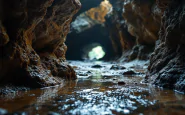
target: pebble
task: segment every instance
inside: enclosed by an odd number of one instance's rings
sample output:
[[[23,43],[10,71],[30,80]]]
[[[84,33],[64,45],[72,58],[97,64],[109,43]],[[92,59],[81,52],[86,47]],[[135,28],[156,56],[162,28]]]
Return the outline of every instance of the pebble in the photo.
[[[86,73],[93,73],[91,71],[87,71]]]
[[[120,70],[127,69],[125,67],[117,65],[111,65],[113,66],[109,69],[112,70]]]
[[[94,65],[90,67],[94,68],[102,68],[102,66],[100,65]]]
[[[131,70],[129,70],[124,72],[123,71],[123,75],[132,75],[137,73]]]
[[[118,85],[124,85],[127,84],[123,81],[120,81],[119,80]]]
[[[88,74],[82,73],[77,74],[80,76],[88,76]]]
[[[117,80],[117,78],[113,78],[113,80]]]

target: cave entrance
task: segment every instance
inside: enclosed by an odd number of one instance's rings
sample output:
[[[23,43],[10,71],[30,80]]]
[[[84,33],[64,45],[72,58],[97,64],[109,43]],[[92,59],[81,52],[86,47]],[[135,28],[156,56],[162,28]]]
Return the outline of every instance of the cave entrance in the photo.
[[[104,60],[106,61],[114,59],[115,57],[119,57],[121,53],[123,52],[119,51],[119,56],[117,56],[118,54],[115,50],[115,46],[114,46],[112,41],[111,40],[109,31],[105,23],[106,21],[105,16],[111,12],[112,10],[112,5],[106,0],[103,1],[99,0],[91,0],[89,1],[94,3],[93,4],[85,3],[88,1],[86,0],[81,0],[82,4],[88,4],[89,5],[84,5],[77,15],[76,15],[71,24],[71,32],[68,34],[66,44],[68,47],[67,53],[66,54],[66,58],[69,60]],[[89,8],[86,7],[88,6]]]
[[[104,26],[100,25],[95,25],[94,27],[90,28],[87,30],[80,33],[73,32],[69,34],[67,39],[66,44],[68,48],[66,55],[66,58],[69,60],[82,60],[86,59],[93,60],[88,55],[96,54],[91,52],[91,51],[94,47],[95,53],[97,49],[98,50],[100,51],[95,55],[103,55],[101,58],[101,60],[111,60],[116,57],[117,54],[115,52],[111,41],[109,37],[109,34]],[[89,54],[90,51],[91,53]],[[95,48],[96,47],[98,48]]]
[[[103,58],[106,54],[105,50],[104,50],[103,46],[100,45],[102,44],[94,43],[92,44],[90,44],[84,47],[82,57],[82,59],[87,60],[99,60]]]

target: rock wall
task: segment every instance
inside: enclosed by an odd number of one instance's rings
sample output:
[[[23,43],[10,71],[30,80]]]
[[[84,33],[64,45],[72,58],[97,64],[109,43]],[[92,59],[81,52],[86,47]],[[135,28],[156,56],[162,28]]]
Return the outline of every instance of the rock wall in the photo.
[[[113,49],[114,47],[114,51],[117,55],[121,56],[123,52],[127,51],[128,50],[132,49],[132,48],[135,44],[136,39],[135,38],[135,37],[130,34],[127,29],[127,27],[125,23],[125,21],[122,15],[122,10],[119,10],[123,7],[118,5],[120,5],[119,1],[117,4],[117,5],[113,6],[115,7],[112,13],[106,16],[106,20],[105,24],[110,36],[110,39],[112,43]]]
[[[69,26],[73,15],[77,12],[81,5],[78,0],[23,0],[19,1],[15,0],[0,0],[1,11],[0,14],[0,77],[0,83],[3,84],[12,83],[16,85],[22,85],[32,87],[42,87],[60,84],[63,78],[68,79],[77,79],[74,71],[65,61],[65,53],[67,48],[65,44],[65,38],[69,30]]]
[[[113,3],[114,11],[109,17],[108,15],[107,19],[108,23],[107,23],[109,30],[111,34],[111,38],[113,42],[113,44],[120,44],[123,54],[122,58],[126,56],[128,60],[139,59],[145,59],[143,60],[149,59],[149,54],[153,51],[155,44],[155,42],[158,38],[158,32],[160,28],[161,18],[162,13],[161,11],[156,4],[154,0],[147,1],[145,0],[118,0],[114,5]],[[116,50],[117,49],[121,49],[116,45],[114,45]],[[129,51],[130,53],[126,52]]]
[[[151,82],[159,86],[166,88],[170,88],[185,93],[185,51],[185,1],[183,0],[173,0],[173,2],[169,0],[165,0],[167,1],[159,1],[159,5],[164,4],[163,2],[164,2],[168,3],[164,6],[160,8],[164,8],[168,4],[170,4],[165,11],[162,20],[159,37],[160,41],[157,45],[155,50],[151,57],[150,61],[149,72],[150,72],[149,77]]]
[[[161,87],[173,89],[177,91],[185,93],[185,63],[184,65],[185,59],[185,52],[184,54],[185,46],[185,1],[181,0],[147,0],[149,1],[143,0],[120,0],[115,4],[113,5],[114,11],[111,15],[107,17],[107,26],[109,29],[114,46],[119,50],[122,48],[123,54],[122,58],[126,55],[129,60],[138,59],[147,59],[150,56],[150,60],[150,64],[148,68],[149,72],[146,79],[149,79],[149,82]],[[151,56],[149,54],[152,50],[155,45],[155,50]],[[125,52],[130,50],[132,48],[131,53]],[[131,36],[134,37],[128,36],[128,31]]]

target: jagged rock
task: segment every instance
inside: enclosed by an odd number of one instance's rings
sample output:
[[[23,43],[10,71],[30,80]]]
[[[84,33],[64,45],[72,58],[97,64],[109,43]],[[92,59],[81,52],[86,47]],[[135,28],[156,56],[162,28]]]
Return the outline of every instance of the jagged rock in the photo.
[[[112,65],[110,69],[111,70],[122,70],[127,69],[123,66],[117,65]]]
[[[0,84],[12,83],[16,85],[22,85],[32,87],[41,87],[59,84],[61,83],[61,78],[72,79],[76,78],[75,72],[73,70],[68,64],[64,64],[65,60],[65,53],[67,49],[66,45],[64,44],[66,35],[69,31],[69,26],[73,16],[78,10],[80,8],[80,4],[78,0],[27,0],[17,1],[15,0],[11,1],[7,1],[3,0],[1,9],[2,9],[0,16],[1,23],[0,26]]]
[[[123,52],[120,60],[124,58],[128,58],[128,61],[133,60],[137,58],[138,59],[147,60],[150,55],[150,53],[154,50],[155,42],[158,38],[158,33],[160,26],[161,22],[161,18],[162,12],[157,5],[156,6],[155,0],[145,1],[147,0],[118,0],[117,3],[113,4],[113,13],[106,18],[106,25],[109,30],[109,31],[111,38],[112,43],[114,47],[115,52],[119,53],[120,51]]]
[[[149,76],[150,82],[162,87],[169,88],[185,93],[185,64],[184,66],[185,60],[185,51],[184,53],[185,47],[185,35],[184,37],[185,29],[185,16],[184,12],[185,6],[185,1],[181,0],[174,0],[169,6],[167,10],[165,11],[163,16],[162,19],[162,23],[159,36],[160,40],[160,42],[156,47],[156,48],[150,59],[149,72],[151,73],[147,76]]]
[[[134,46],[129,56],[129,61],[136,59],[144,60],[148,60],[152,51],[154,50],[153,45],[151,46],[141,45],[138,45]]]
[[[135,38],[129,34],[128,30],[127,32],[127,27],[125,23],[125,20],[123,19],[122,12],[122,6],[121,6],[113,5],[114,9],[113,7],[113,12],[110,14],[106,16],[106,20],[105,25],[109,33],[111,42],[112,42],[112,45],[114,49],[114,52],[119,56],[121,56],[123,51],[127,50],[132,49],[133,45],[134,47],[135,42]],[[119,5],[120,5],[122,4],[118,2]]]
[[[124,85],[127,84],[123,81],[118,81],[118,85]]]
[[[125,20],[128,27],[128,30],[130,34],[136,37],[138,45],[139,44],[155,44],[155,42],[158,38],[158,33],[160,26],[160,22],[156,22],[154,19],[152,13],[155,16],[153,7],[156,6],[155,1],[153,0],[147,1],[143,0],[137,1],[139,0],[130,0],[126,2],[125,1],[123,8],[123,16]]]
[[[102,66],[100,65],[94,65],[90,67],[94,68],[102,68]]]
[[[128,70],[128,71],[123,72],[123,75],[131,75],[138,74],[132,70]]]
[[[87,9],[89,10],[85,11],[78,16],[77,17],[75,20],[75,21],[72,22],[71,27],[72,29],[71,30],[77,33],[80,33],[88,29],[93,27],[94,26],[98,24],[103,24],[105,21],[105,16],[112,11],[112,5],[107,1],[102,1],[99,6],[93,8]]]

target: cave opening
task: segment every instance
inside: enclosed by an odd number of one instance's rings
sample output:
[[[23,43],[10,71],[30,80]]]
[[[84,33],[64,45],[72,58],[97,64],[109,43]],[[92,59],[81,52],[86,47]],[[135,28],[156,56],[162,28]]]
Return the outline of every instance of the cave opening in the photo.
[[[73,32],[67,36],[66,45],[67,43],[68,49],[66,54],[66,58],[69,60],[81,60],[88,59],[92,60],[88,57],[88,53],[94,48],[101,45],[103,52],[105,52],[104,56],[100,59],[103,60],[109,60],[114,59],[115,55],[116,55],[113,48],[111,41],[109,38],[109,36],[105,28],[101,25],[95,25],[94,27],[89,29],[85,31],[80,33],[80,34]],[[99,53],[101,53],[100,51]]]
[[[90,44],[84,47],[83,52],[82,58],[85,60],[99,60],[103,58],[106,54],[104,49],[101,45],[97,43],[92,43],[94,44]]]
[[[94,60],[103,60],[108,61],[113,60],[121,56],[122,53],[120,44],[115,45],[111,39],[109,31],[106,24],[106,16],[112,12],[112,4],[107,0],[100,1],[102,0],[93,1],[94,5],[89,5],[90,4],[82,0],[82,4],[84,3],[84,8],[82,7],[78,14],[77,13],[71,24],[71,30],[67,37],[66,42],[67,47],[68,45],[68,49],[66,54],[66,58],[69,60]],[[93,49],[93,47],[100,50],[96,54],[96,51],[89,51]],[[95,57],[99,55],[100,55],[101,58]],[[88,4],[89,8],[87,8],[88,6]]]

